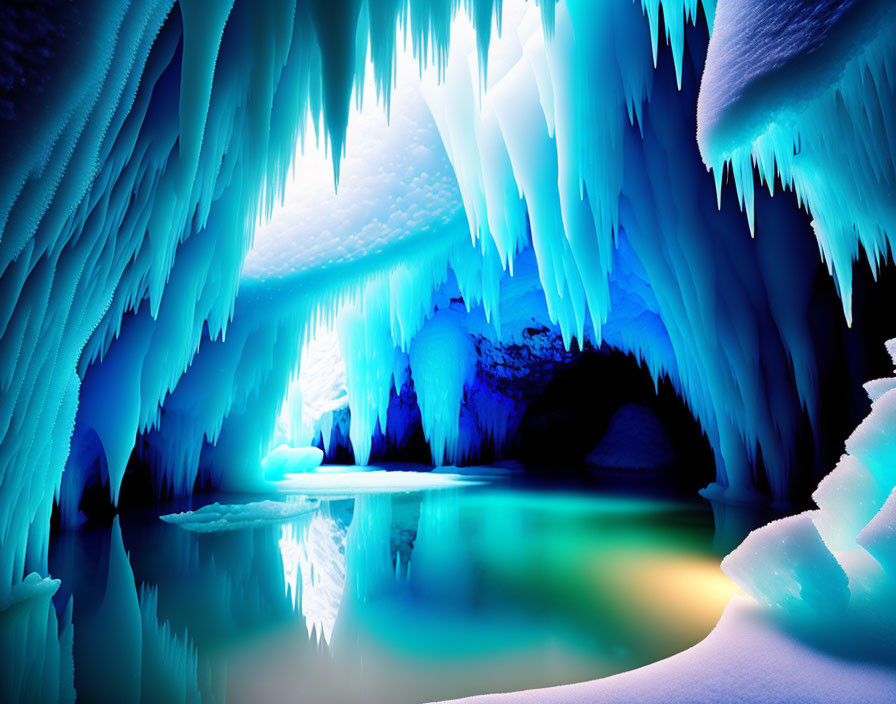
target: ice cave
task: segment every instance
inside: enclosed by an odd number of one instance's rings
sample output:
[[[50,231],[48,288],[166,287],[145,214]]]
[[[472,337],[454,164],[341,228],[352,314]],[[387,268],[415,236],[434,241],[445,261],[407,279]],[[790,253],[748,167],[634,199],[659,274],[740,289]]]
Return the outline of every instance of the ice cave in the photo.
[[[2,702],[413,704],[462,700],[479,704],[896,703],[896,4],[891,0],[5,0],[0,5],[0,698]]]

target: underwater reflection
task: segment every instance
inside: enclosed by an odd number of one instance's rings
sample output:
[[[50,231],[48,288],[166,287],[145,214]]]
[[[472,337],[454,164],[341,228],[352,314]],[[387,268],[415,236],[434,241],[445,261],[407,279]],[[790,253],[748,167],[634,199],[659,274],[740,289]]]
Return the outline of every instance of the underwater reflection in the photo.
[[[634,668],[689,648],[711,630],[735,587],[720,571],[713,550],[712,514],[708,505],[527,491],[497,487],[468,487],[405,493],[373,493],[346,498],[322,498],[314,511],[280,524],[206,533],[191,532],[151,517],[116,520],[110,529],[61,534],[52,544],[51,569],[63,584],[55,598],[58,608],[72,599],[74,683],[80,701],[249,702],[419,702],[581,681]]]

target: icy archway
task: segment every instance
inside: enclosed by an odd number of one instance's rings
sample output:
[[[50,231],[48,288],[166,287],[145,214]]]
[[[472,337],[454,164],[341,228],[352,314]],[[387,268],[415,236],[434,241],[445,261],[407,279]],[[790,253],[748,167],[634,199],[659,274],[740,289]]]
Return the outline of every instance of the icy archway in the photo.
[[[439,51],[435,67],[424,75],[425,110],[419,97],[404,99],[399,85],[391,109],[396,128],[365,149],[381,152],[375,190],[361,151],[342,166],[342,196],[300,188],[264,231],[247,264],[227,342],[210,336],[157,415],[142,425],[141,453],[155,468],[159,485],[189,493],[197,477],[234,487],[256,480],[258,458],[269,446],[274,417],[298,358],[299,345],[321,318],[340,329],[352,415],[350,436],[357,460],[365,462],[376,432],[401,434],[407,418],[387,419],[391,388],[412,380],[422,423],[436,463],[472,457],[484,441],[500,446],[520,411],[513,399],[480,384],[469,337],[514,345],[533,323],[555,329],[565,345],[604,342],[642,358],[655,378],[668,375],[701,421],[718,456],[718,492],[741,497],[754,493],[756,451],[762,452],[774,498],[786,500],[790,491],[794,439],[805,406],[814,420],[817,402],[807,311],[815,269],[783,266],[770,255],[768,237],[752,244],[735,208],[715,209],[713,189],[690,141],[699,57],[684,57],[682,27],[667,20],[672,59],[658,52],[661,78],[653,78],[651,32],[657,33],[655,8],[647,8],[653,28],[636,5],[573,3],[557,7],[547,36],[536,8],[518,2],[504,7],[502,34],[491,37],[487,73],[475,55],[483,49],[472,26],[460,21],[450,51]],[[790,235],[795,259],[812,256],[798,221],[771,208],[762,228]],[[65,514],[75,519],[80,480],[63,492]],[[83,410],[75,439],[104,434]],[[408,130],[414,124],[410,146],[427,154],[393,156]],[[535,264],[512,277],[517,259]],[[125,457],[122,450],[111,477],[120,477]],[[668,14],[695,17],[695,6]],[[351,128],[337,139],[351,148]],[[226,391],[209,395],[212,378]],[[572,26],[593,30],[573,38]],[[463,302],[453,314],[450,300]]]
[[[91,481],[105,482],[115,503],[132,451],[151,466],[158,490],[187,494],[199,483],[235,488],[253,487],[306,338],[322,323],[339,331],[352,414],[350,441],[363,462],[376,432],[401,434],[406,417],[388,418],[391,392],[412,381],[421,422],[436,462],[464,460],[488,442],[500,446],[519,412],[517,400],[484,382],[475,342],[518,344],[533,321],[555,332],[564,345],[604,342],[639,357],[655,378],[667,375],[699,419],[716,453],[717,480],[708,493],[732,500],[754,498],[763,483],[778,501],[788,500],[795,471],[794,439],[806,423],[818,430],[817,348],[808,323],[818,255],[804,222],[787,201],[752,194],[752,158],[770,183],[773,164],[813,213],[824,256],[833,263],[848,310],[848,273],[858,240],[874,259],[886,250],[893,163],[889,146],[891,18],[874,2],[875,25],[847,12],[822,15],[816,33],[839,37],[838,21],[883,28],[854,56],[848,67],[873,81],[840,76],[800,104],[810,111],[836,111],[836,123],[753,106],[715,85],[739,59],[737,26],[758,27],[770,3],[722,4],[705,75],[702,54],[715,2],[439,2],[294,2],[96,2],[48,10],[45,26],[77,38],[59,43],[44,64],[14,66],[48,81],[24,81],[9,94],[18,132],[4,141],[0,205],[0,353],[3,359],[0,410],[0,518],[4,529],[0,602],[28,571],[46,572],[47,535],[54,498],[67,525],[76,524],[82,491]],[[356,194],[355,210],[325,192],[304,191],[310,202],[294,201],[286,179],[301,139],[326,145],[344,194]],[[352,144],[351,99],[382,99],[396,129],[367,148],[394,155],[374,173],[352,164],[372,130]],[[403,96],[395,41],[403,36],[424,64],[421,95]],[[843,124],[854,143],[844,183],[822,180],[840,155],[819,150]],[[739,214],[734,189],[723,187],[720,166],[729,160],[748,219]],[[717,179],[706,173],[693,139],[701,74],[700,143]],[[801,121],[824,128],[797,141],[786,129]],[[783,57],[753,75],[757,86],[788,63]],[[248,256],[256,222],[273,218]],[[410,130],[400,145],[387,135]]]

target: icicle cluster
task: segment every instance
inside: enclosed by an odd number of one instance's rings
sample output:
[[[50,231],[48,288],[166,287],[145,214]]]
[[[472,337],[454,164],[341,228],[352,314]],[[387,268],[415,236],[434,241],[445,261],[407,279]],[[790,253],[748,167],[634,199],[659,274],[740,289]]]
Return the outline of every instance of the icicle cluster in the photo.
[[[433,3],[378,3],[372,16],[369,2],[345,3],[344,13],[331,12],[328,2],[283,0],[261,5],[248,1],[95,0],[54,9],[47,19],[65,39],[51,48],[44,75],[16,93],[14,127],[5,129],[0,187],[0,280],[4,293],[0,311],[0,388],[0,515],[5,545],[0,565],[0,598],[29,570],[46,571],[47,532],[54,495],[58,493],[77,412],[88,450],[72,459],[100,458],[98,468],[115,501],[136,434],[154,432],[161,420],[160,405],[190,365],[203,337],[223,339],[233,308],[240,268],[259,215],[269,214],[280,193],[309,112],[316,128],[323,121],[337,176],[353,83],[362,78],[369,36],[380,84],[388,99],[397,24],[404,24],[422,61],[435,61],[447,51],[448,23],[461,4],[455,0]],[[490,28],[494,0],[463,3],[472,18]],[[88,366],[101,359],[106,368],[81,389]],[[76,513],[81,479],[76,479],[66,514]],[[189,471],[173,473],[172,482],[192,488]]]
[[[754,219],[754,171],[772,193],[777,180],[793,193],[811,215],[822,256],[836,281],[848,322],[852,319],[852,268],[862,246],[874,271],[890,255],[896,235],[896,137],[896,44],[893,40],[896,10],[890,2],[801,2],[777,3],[753,1],[720,3],[701,90],[698,139],[705,162],[713,170],[719,192],[726,173],[733,179],[752,230]]]

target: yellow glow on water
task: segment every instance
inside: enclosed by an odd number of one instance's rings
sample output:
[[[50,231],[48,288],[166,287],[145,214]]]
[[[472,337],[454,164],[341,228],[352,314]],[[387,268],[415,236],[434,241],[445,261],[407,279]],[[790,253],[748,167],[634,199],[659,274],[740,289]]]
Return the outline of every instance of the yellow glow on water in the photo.
[[[630,619],[643,623],[651,628],[659,642],[692,638],[696,641],[713,628],[733,595],[742,593],[735,583],[722,572],[717,561],[701,555],[683,553],[673,554],[643,552],[639,553],[621,553],[614,556],[611,570],[607,570],[607,554],[603,553],[590,562],[591,585],[604,593],[622,608],[628,610]]]

